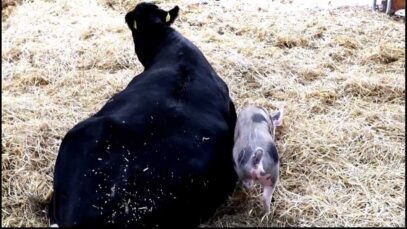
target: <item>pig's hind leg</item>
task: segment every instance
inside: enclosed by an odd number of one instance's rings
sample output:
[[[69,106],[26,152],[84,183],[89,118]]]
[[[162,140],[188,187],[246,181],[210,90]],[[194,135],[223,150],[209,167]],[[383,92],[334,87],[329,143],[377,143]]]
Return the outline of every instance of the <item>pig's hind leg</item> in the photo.
[[[245,188],[249,189],[250,191],[253,187],[253,180],[251,179],[246,179],[242,181],[243,184]]]
[[[270,177],[268,177],[267,182],[262,182],[263,188],[263,202],[266,213],[269,213],[271,209],[270,204],[271,206],[271,201],[274,191],[279,179],[279,170],[277,169],[277,171],[274,171]],[[279,168],[277,167],[279,166],[275,167],[275,168]]]
[[[275,184],[273,184],[269,186],[264,186],[263,191],[263,201],[264,207],[266,211],[266,213],[269,213],[271,209],[270,207],[273,191],[274,193],[275,188]]]

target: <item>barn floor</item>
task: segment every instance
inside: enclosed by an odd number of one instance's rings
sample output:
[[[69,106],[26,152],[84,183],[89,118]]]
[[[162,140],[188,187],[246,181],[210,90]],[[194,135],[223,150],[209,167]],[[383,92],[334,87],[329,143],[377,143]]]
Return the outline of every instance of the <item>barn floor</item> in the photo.
[[[264,215],[260,208],[261,187],[257,185],[252,193],[237,186],[233,195],[204,226],[390,226],[405,227],[405,22],[392,19],[381,13],[372,13],[369,6],[344,6],[337,8],[307,9],[282,1],[188,1],[177,1],[158,1],[160,6],[167,10],[177,4],[181,7],[181,15],[175,23],[176,28],[199,47],[228,85],[238,110],[248,104],[262,105],[271,112],[284,106],[285,115],[282,127],[277,130],[277,144],[281,159],[281,178],[273,197],[271,214]],[[62,137],[73,125],[94,113],[114,94],[122,90],[134,76],[143,70],[134,53],[131,35],[124,22],[124,14],[137,3],[126,0],[108,0],[86,1],[75,0],[37,1],[1,1],[10,4],[2,13],[2,226],[47,226],[45,198],[52,185],[52,171]]]

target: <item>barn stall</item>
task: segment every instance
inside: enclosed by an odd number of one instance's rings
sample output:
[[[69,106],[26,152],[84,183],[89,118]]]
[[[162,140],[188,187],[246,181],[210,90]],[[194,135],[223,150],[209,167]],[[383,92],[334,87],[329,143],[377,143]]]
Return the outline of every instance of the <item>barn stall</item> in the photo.
[[[176,4],[181,8],[180,16],[173,26],[197,45],[227,84],[238,111],[248,104],[261,105],[271,112],[279,108],[285,108],[284,124],[277,130],[277,147],[281,157],[280,181],[273,196],[271,213],[265,215],[260,206],[261,187],[256,185],[254,191],[247,191],[238,184],[233,194],[208,222],[203,222],[201,226],[405,226],[405,20],[377,11],[372,11],[371,1],[355,1],[362,4],[335,4],[339,1],[320,1],[318,5],[300,0],[264,1],[156,1],[158,5],[168,10]],[[47,226],[46,207],[48,194],[52,186],[53,168],[62,137],[73,125],[94,113],[113,95],[123,89],[142,68],[135,55],[130,33],[124,22],[124,15],[139,2],[123,0],[62,1],[2,1],[2,226]]]

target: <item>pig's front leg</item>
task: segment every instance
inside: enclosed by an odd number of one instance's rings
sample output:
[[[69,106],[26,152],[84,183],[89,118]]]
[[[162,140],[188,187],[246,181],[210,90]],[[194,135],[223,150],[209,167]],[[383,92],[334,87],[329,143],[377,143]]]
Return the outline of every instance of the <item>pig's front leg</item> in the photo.
[[[271,208],[270,207],[272,197],[273,191],[274,193],[275,186],[264,186],[263,191],[263,203],[267,214],[268,213],[269,213]]]

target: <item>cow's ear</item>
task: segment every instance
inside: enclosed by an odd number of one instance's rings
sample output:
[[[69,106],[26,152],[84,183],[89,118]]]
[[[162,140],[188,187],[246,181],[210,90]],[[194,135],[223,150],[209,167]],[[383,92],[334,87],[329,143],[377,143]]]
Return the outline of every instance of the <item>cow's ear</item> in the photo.
[[[134,12],[132,11],[130,12],[129,12],[125,15],[125,19],[126,23],[128,26],[130,30],[136,30],[137,28],[137,24],[135,20]]]
[[[173,9],[169,10],[166,16],[165,21],[168,25],[172,24],[178,16],[179,11],[179,7],[177,6],[176,5]]]

